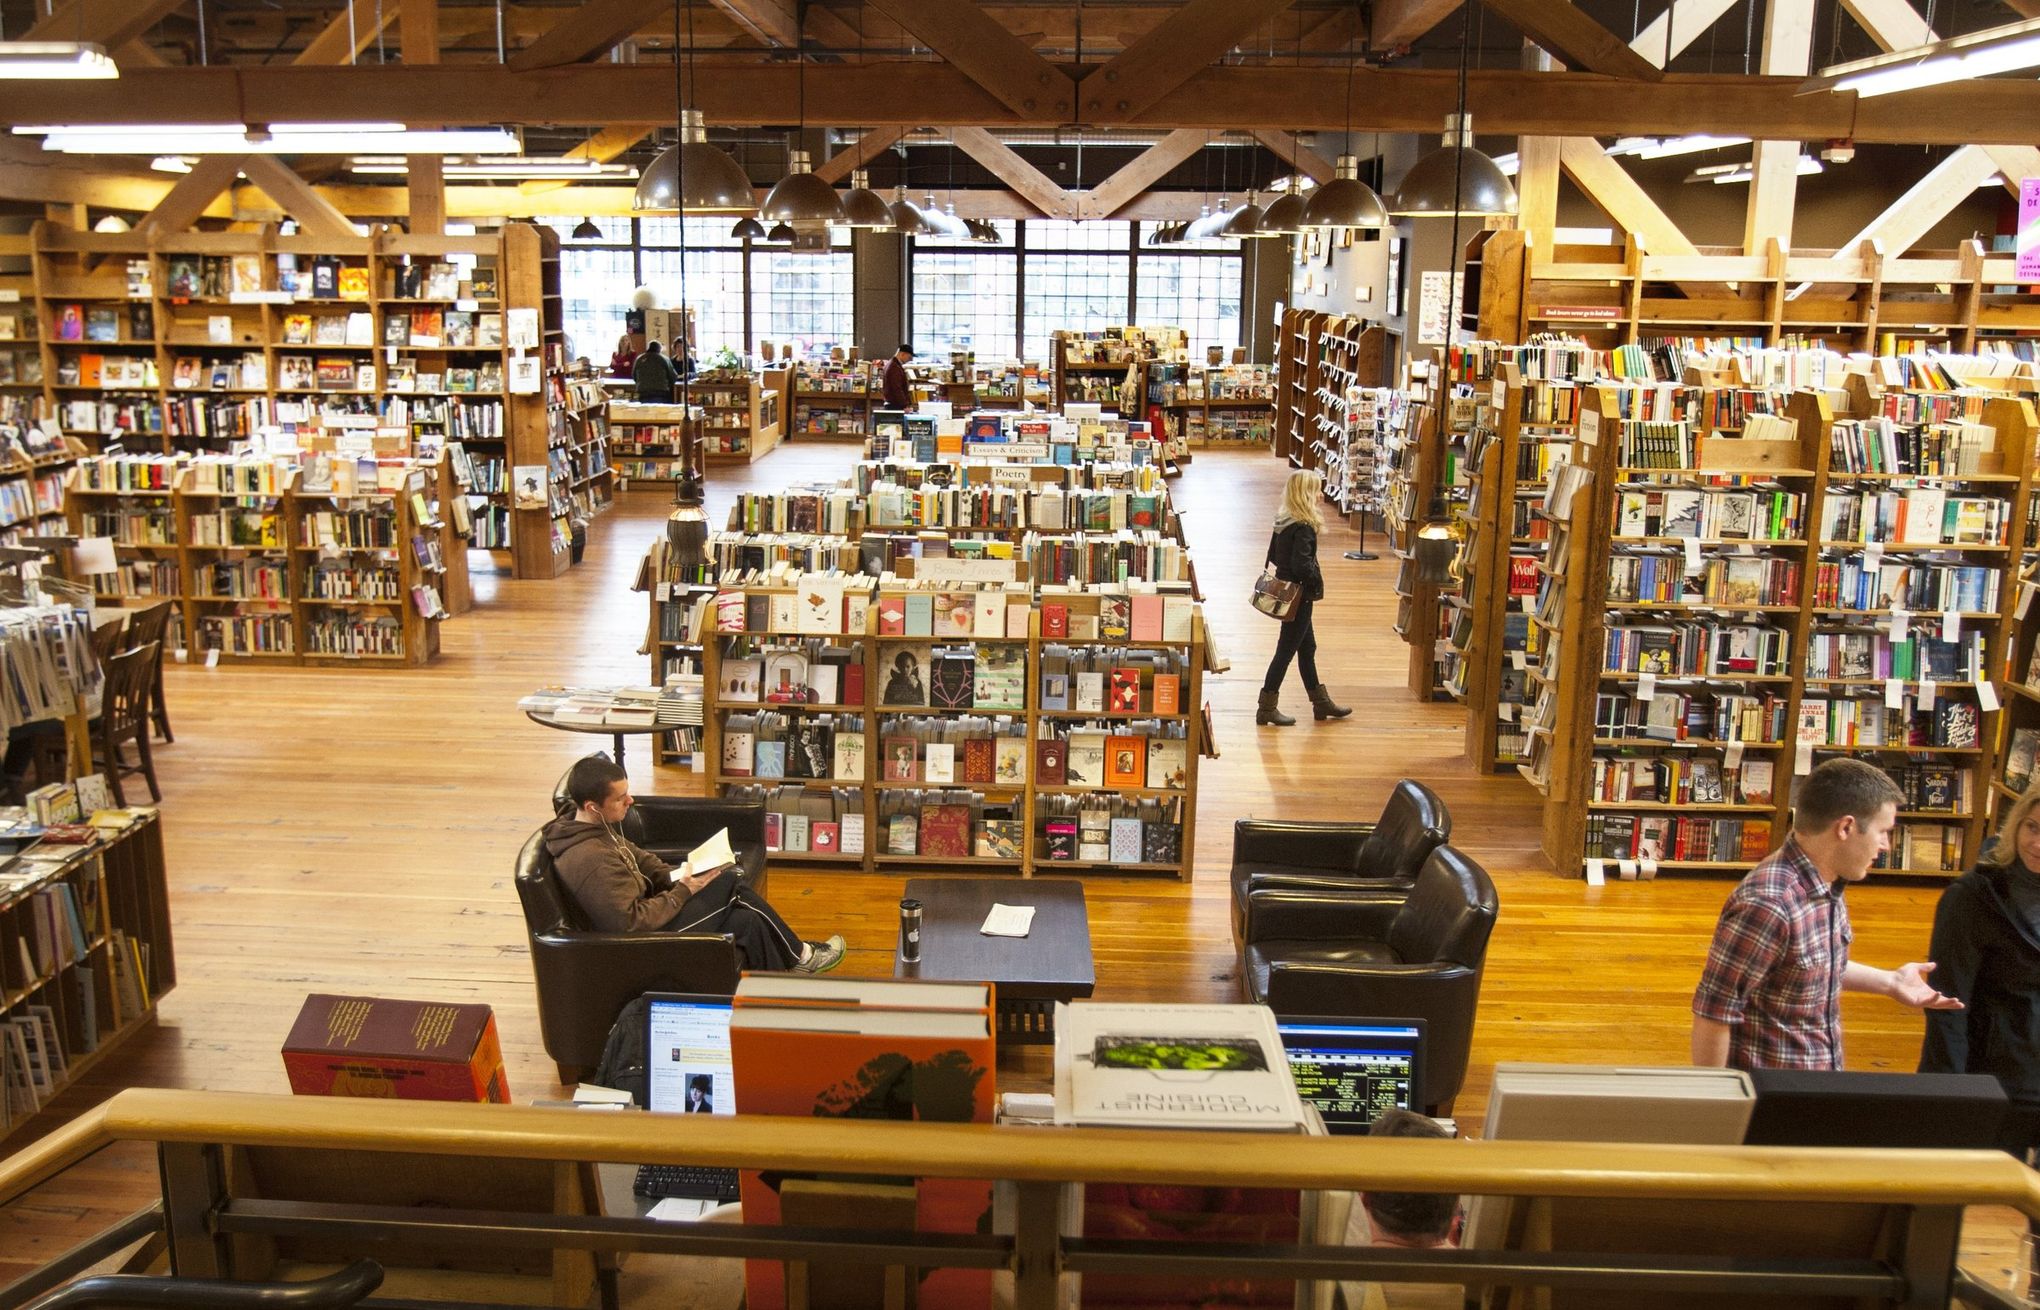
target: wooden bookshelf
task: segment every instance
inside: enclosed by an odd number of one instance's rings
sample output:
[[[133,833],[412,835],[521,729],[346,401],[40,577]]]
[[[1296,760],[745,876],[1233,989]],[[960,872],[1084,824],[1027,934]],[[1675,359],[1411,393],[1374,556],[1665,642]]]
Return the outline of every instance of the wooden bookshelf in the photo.
[[[1191,606],[1189,640],[1075,639],[1043,637],[1044,618],[1058,607],[1076,628],[1100,622],[1100,594],[1048,592],[1031,601],[1028,589],[990,592],[1002,617],[997,634],[935,636],[882,632],[882,614],[908,605],[908,593],[872,588],[869,579],[851,578],[850,590],[869,599],[852,606],[854,633],[823,634],[711,632],[705,639],[706,723],[703,751],[713,782],[725,793],[799,786],[813,801],[835,793],[836,820],[855,814],[865,833],[863,852],[779,850],[774,859],[874,870],[940,868],[1023,875],[1102,869],[1188,878],[1194,865],[1194,815],[1202,729],[1203,615]],[[1145,774],[1146,738],[1125,736],[1143,756],[1139,770],[1116,783],[1058,784],[1041,779],[1039,740],[1080,732],[1104,745],[1133,722],[1181,734],[1181,786],[1159,785]],[[1164,849],[1143,847],[1143,859],[1120,861],[1051,857],[1049,823],[1062,821],[1063,798],[1087,798],[1150,811],[1176,811],[1174,841],[1157,835],[1173,858],[1150,859]],[[973,792],[980,809],[1000,812],[996,822],[1013,822],[1003,854],[988,853],[983,827],[972,829],[967,855],[929,855],[890,849],[888,811],[904,794]],[[729,719],[763,712],[788,716],[787,755],[796,753],[795,725],[826,716],[832,725],[862,734],[855,762],[831,750],[832,778],[760,777],[749,771],[759,760],[743,761],[742,738],[729,732]],[[1110,667],[1140,668],[1158,655],[1170,657],[1178,684],[1176,713],[1155,713],[1153,680],[1141,678],[1136,712],[1058,710],[1044,683],[1044,655],[1064,661],[1095,651],[1106,696],[1111,690]],[[845,701],[840,672],[836,700],[828,704],[782,704],[729,698],[736,660],[759,660],[761,695],[773,685],[773,654],[805,642],[836,652],[861,669],[862,693]],[[939,684],[931,652],[971,650],[972,671],[995,650],[1019,661],[1020,697],[993,706],[946,708],[930,705]],[[967,782],[967,748],[957,746],[951,781],[928,779],[927,739],[915,736],[909,724],[965,718],[990,720],[991,735],[1015,742],[1007,769],[997,770],[998,745],[990,747],[991,780]],[[903,651],[914,655],[923,701],[898,700],[888,684],[892,665]],[[746,588],[744,594],[768,607],[789,588]],[[1065,705],[1076,705],[1077,679],[1068,675],[1061,693]],[[1009,608],[1025,609],[1025,636],[1006,614]],[[768,805],[798,803],[793,797],[768,795]],[[933,603],[934,591],[911,593]],[[1110,665],[1114,650],[1125,663]]]
[[[1190,450],[1255,446],[1272,442],[1275,407],[1275,371],[1265,365],[1156,364],[1147,367],[1148,405],[1161,407],[1172,426],[1171,441],[1182,441]]]
[[[783,367],[754,374],[739,370],[705,371],[688,383],[690,403],[700,408],[700,445],[703,459],[711,463],[753,462],[785,439],[786,399],[792,369]]]
[[[1341,422],[1348,389],[1393,386],[1402,368],[1401,334],[1358,317],[1292,309],[1284,312],[1276,365],[1273,450],[1297,468],[1325,468],[1324,437]]]
[[[360,485],[339,492],[306,486],[304,469],[255,460],[231,461],[219,457],[87,456],[72,472],[66,489],[70,528],[77,535],[111,537],[121,572],[92,578],[101,605],[143,606],[174,600],[182,647],[191,661],[418,667],[436,658],[448,591],[466,591],[465,559],[448,566],[440,466],[403,460],[378,467],[379,486]]]
[[[802,361],[786,372],[788,388],[783,401],[787,439],[865,441],[871,433],[871,414],[877,402],[879,381],[870,365],[864,362],[825,365]]]
[[[151,809],[132,811],[136,820],[126,827],[97,829],[95,842],[70,848],[19,884],[0,892],[0,1025],[35,1020],[58,1049],[38,1098],[41,1110],[154,1021],[157,1003],[177,982],[160,817]],[[0,1141],[33,1121],[36,1112],[12,1113],[0,1104]]]

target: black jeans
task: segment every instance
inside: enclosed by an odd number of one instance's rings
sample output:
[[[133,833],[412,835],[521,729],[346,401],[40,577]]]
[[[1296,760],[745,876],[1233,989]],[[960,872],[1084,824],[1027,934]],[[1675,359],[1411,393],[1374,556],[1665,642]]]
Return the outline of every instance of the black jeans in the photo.
[[[761,896],[746,889],[735,870],[728,871],[688,898],[678,915],[664,927],[664,931],[725,933],[732,937],[748,968],[765,971],[781,971],[791,968],[802,954],[803,942]]]
[[[1301,600],[1298,605],[1294,617],[1281,627],[1278,643],[1264,680],[1263,691],[1278,692],[1293,657],[1297,662],[1306,690],[1313,691],[1320,685],[1315,662],[1316,645],[1312,623],[1313,600]]]

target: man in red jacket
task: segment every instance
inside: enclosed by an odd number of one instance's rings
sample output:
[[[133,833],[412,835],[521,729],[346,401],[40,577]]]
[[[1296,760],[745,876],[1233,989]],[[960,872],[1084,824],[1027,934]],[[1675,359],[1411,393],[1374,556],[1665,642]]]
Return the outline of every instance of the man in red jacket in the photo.
[[[911,407],[912,399],[905,363],[915,357],[911,345],[902,344],[888,361],[882,374],[882,401],[885,408],[905,410]]]

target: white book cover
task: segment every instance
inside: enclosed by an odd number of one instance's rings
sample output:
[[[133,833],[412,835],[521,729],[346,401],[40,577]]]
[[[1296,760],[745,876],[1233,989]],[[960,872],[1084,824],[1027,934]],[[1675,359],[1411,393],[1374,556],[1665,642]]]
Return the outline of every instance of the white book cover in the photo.
[[[1058,1006],[1055,1018],[1056,1123],[1074,1125],[1213,1128],[1297,1132],[1306,1120],[1270,1010],[1257,1005],[1126,1005],[1080,1002]]]
[[[845,579],[838,577],[810,576],[800,579],[796,593],[797,605],[796,632],[803,634],[837,634],[843,631]]]

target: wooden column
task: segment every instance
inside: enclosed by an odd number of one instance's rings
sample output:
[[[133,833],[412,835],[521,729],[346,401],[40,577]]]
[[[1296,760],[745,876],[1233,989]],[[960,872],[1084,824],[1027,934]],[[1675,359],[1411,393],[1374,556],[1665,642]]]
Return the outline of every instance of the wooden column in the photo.
[[[1530,235],[1532,249],[1551,250],[1556,222],[1559,176],[1559,139],[1551,136],[1519,136],[1518,153],[1519,228]],[[1549,53],[1527,40],[1522,51],[1522,68],[1534,71],[1558,71],[1561,66]]]
[[[407,195],[409,230],[413,235],[443,235],[445,231],[446,206],[443,158],[436,154],[407,156]],[[439,62],[439,23],[438,0],[403,0],[400,22],[401,52],[405,65],[431,64]]]
[[[1796,194],[1797,169],[1802,147],[1798,140],[1765,140],[1754,143],[1753,176],[1746,215],[1744,249],[1747,254],[1762,254],[1766,240],[1774,239],[1782,246],[1790,249]],[[1808,70],[1814,0],[1771,0],[1767,7],[1759,73],[1769,76],[1804,76]]]

